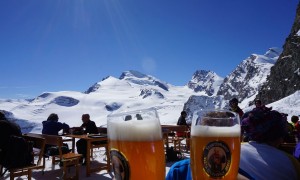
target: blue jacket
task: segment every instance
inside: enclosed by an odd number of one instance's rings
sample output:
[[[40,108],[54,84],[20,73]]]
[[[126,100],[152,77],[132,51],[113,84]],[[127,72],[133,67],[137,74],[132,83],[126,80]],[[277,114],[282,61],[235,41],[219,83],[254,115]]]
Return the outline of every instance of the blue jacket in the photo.
[[[187,159],[179,161],[172,165],[167,175],[166,180],[192,180],[191,174],[190,163],[190,159]]]
[[[295,148],[294,157],[298,159],[299,161],[300,159],[300,141],[296,146]]]
[[[64,123],[52,121],[43,121],[42,123],[43,125],[42,134],[54,135],[58,135],[58,132],[63,129],[63,130],[68,131],[69,129],[69,125],[68,125]]]
[[[166,177],[166,180],[192,180],[191,174],[190,163],[190,159],[187,159],[179,161],[172,165]],[[244,171],[243,170],[239,168],[239,174],[240,174],[246,177],[251,180],[254,178],[252,177]]]

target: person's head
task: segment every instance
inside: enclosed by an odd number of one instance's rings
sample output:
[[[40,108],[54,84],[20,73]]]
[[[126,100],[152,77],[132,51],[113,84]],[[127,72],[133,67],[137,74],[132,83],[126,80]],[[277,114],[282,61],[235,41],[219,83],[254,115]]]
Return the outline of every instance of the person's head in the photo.
[[[285,113],[281,113],[282,117],[285,122],[288,122],[287,118],[288,114]]]
[[[256,107],[261,107],[262,105],[262,101],[259,99],[255,99],[254,103],[255,101],[255,104]]]
[[[292,122],[295,123],[299,120],[299,117],[297,116],[292,116],[291,119]]]
[[[140,115],[142,114],[136,114],[137,121],[138,120],[143,120],[142,116]]]
[[[251,139],[260,143],[265,143],[275,145],[274,144],[274,142],[281,142],[287,134],[286,123],[282,114],[277,111],[270,111],[266,110],[264,111],[254,110],[249,113],[248,119],[249,117],[249,126],[253,128],[252,129],[250,133],[250,137]],[[275,146],[277,146],[280,144],[276,144]]]
[[[187,112],[186,111],[182,111],[181,114],[181,116],[186,117],[187,116]]]
[[[52,113],[48,116],[47,121],[49,121],[58,122],[58,118],[59,119],[57,114],[53,113]]]
[[[229,102],[230,107],[236,107],[238,104],[238,99],[236,98],[232,98]]]
[[[6,118],[4,112],[0,111],[0,120],[6,120]]]
[[[90,115],[88,114],[83,114],[82,117],[82,121],[83,123],[87,123],[90,119]]]

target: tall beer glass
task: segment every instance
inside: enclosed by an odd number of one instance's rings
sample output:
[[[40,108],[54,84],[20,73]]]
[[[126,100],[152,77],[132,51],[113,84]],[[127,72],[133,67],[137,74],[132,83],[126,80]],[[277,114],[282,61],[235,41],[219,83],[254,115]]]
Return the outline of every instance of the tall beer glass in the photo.
[[[193,113],[191,132],[191,164],[192,176],[193,180],[204,179],[237,179],[240,157],[240,123],[239,116],[235,113],[230,111],[222,110],[200,110]]]
[[[165,160],[164,147],[160,122],[157,112],[154,108],[109,115],[107,118],[108,132],[109,146],[111,159],[112,161],[115,179],[120,180],[148,180],[146,179],[153,180],[153,179],[160,180],[165,179]]]

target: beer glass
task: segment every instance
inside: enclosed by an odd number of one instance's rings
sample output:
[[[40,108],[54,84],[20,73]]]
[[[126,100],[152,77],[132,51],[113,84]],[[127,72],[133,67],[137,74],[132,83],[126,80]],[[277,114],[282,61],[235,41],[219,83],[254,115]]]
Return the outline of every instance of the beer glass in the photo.
[[[134,111],[108,115],[107,119],[108,135],[110,153],[114,174],[116,180],[148,180],[146,179],[152,180],[154,179],[161,180],[165,179],[165,160],[164,147],[160,122],[157,112],[154,108]]]
[[[239,115],[234,112],[223,110],[198,110],[193,113],[191,131],[191,164],[192,176],[193,180],[204,179],[236,179],[238,174],[239,165],[240,157],[240,122]]]

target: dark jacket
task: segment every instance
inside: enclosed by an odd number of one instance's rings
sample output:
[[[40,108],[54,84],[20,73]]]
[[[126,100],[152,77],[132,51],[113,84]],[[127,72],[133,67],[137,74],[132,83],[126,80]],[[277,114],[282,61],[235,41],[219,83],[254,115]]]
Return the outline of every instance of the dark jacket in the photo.
[[[42,123],[43,125],[42,134],[53,135],[58,135],[58,132],[63,129],[66,133],[69,129],[69,125],[68,125],[64,123],[52,121],[43,121]]]
[[[89,120],[87,123],[83,123],[81,126],[82,128],[86,128],[85,129],[84,133],[87,134],[87,133],[92,134],[98,134],[98,129],[94,121]]]
[[[22,136],[22,133],[20,128],[18,125],[7,120],[0,120],[0,164],[2,164],[4,157],[8,150],[9,145],[8,145],[10,138],[11,135],[20,136]]]
[[[242,109],[238,106],[236,106],[236,108],[231,107],[229,110],[235,112],[239,114],[240,119],[243,117],[244,113]]]
[[[9,140],[9,138],[11,135],[22,136],[22,133],[20,127],[16,124],[7,120],[0,120],[0,149],[1,149],[5,148]]]
[[[187,125],[186,119],[182,116],[180,116],[178,120],[177,125]]]
[[[264,105],[259,106],[261,107],[257,107],[253,108],[253,111],[271,111],[272,109],[272,107],[269,107],[269,108]]]

